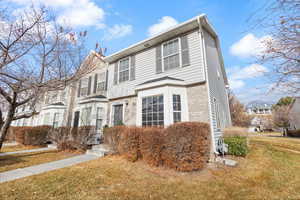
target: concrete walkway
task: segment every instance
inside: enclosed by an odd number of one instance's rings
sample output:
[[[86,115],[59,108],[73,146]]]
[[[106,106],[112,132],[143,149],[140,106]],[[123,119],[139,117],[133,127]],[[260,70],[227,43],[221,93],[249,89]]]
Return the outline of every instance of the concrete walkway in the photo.
[[[67,167],[84,162],[92,160],[99,158],[99,156],[84,154],[85,155],[80,155],[65,159],[51,162],[33,166],[9,171],[0,173],[0,183],[1,183],[18,179],[30,176],[35,175],[54,170],[62,168]]]
[[[8,152],[0,153],[0,157],[3,156],[18,154],[29,153],[36,152],[47,151],[57,149],[54,147],[46,147],[44,148],[40,148],[25,150],[18,151],[12,152]]]
[[[6,142],[8,143],[3,143],[3,147],[8,146],[15,146],[19,144],[16,142]]]

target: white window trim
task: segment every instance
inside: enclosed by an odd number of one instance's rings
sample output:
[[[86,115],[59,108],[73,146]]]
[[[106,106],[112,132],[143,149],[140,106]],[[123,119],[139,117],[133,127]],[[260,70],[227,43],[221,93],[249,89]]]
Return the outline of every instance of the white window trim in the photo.
[[[97,76],[99,76],[99,79],[98,77],[97,80],[96,89],[96,93],[100,92],[105,91],[106,80],[107,72],[106,71],[104,72],[97,73]],[[98,87],[100,83],[104,83],[104,86],[103,90],[99,90],[99,87]],[[104,74],[104,80],[101,81],[100,76],[100,74]]]
[[[171,71],[177,69],[177,68],[167,70],[165,70],[164,61],[165,55],[164,57],[163,46],[167,43],[169,43],[173,41],[178,40],[178,44],[179,50],[178,48],[179,62],[179,66],[178,68],[182,68],[182,59],[181,44],[181,39],[180,37],[176,37],[176,38],[166,41],[161,44],[161,58],[162,68],[162,72],[169,71]],[[172,55],[165,56],[168,57],[169,57],[173,55],[177,55],[176,54],[172,54]]]
[[[128,57],[123,58],[118,61],[118,73],[117,84],[120,84],[130,81],[131,69],[131,56],[126,56]],[[120,81],[120,65],[121,61],[125,60],[128,59],[129,61],[129,65],[128,72],[129,70],[128,80],[120,82],[119,79]]]

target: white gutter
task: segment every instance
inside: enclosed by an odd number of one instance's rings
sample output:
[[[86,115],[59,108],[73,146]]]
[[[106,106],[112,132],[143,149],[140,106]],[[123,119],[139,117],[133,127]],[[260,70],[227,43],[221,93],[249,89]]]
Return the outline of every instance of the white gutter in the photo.
[[[210,94],[210,90],[208,76],[208,68],[206,58],[207,60],[206,52],[204,36],[204,33],[202,27],[201,21],[201,17],[205,17],[205,15],[202,16],[197,18],[198,26],[199,24],[199,28],[200,34],[199,32],[199,37],[201,41],[201,44],[202,52],[205,74],[205,79],[207,84],[208,90],[207,95],[208,93],[209,111],[210,126],[211,132],[211,139],[213,151],[216,155],[217,154],[215,144],[214,132],[212,116],[212,111],[211,109],[212,107]]]

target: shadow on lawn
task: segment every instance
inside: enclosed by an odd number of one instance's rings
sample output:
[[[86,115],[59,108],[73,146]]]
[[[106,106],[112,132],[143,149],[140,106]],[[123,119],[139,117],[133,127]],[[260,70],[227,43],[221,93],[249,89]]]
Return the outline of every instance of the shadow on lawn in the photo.
[[[2,167],[15,164],[25,162],[29,162],[28,160],[24,160],[24,158],[28,157],[32,157],[40,155],[50,153],[48,152],[35,152],[37,153],[25,154],[21,154],[9,155],[0,157],[0,167]]]

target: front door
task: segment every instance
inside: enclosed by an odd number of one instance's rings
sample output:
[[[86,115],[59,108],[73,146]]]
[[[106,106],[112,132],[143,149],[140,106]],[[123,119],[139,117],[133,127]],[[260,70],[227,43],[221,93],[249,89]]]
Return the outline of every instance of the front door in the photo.
[[[123,105],[115,105],[114,108],[114,114],[113,125],[122,125],[123,123]]]
[[[79,119],[80,111],[76,111],[74,116],[74,120],[73,127],[78,127],[79,123]]]

